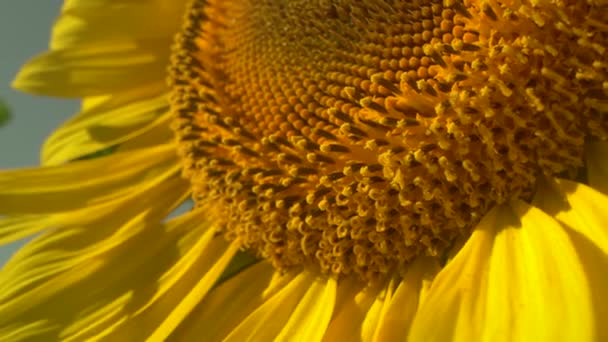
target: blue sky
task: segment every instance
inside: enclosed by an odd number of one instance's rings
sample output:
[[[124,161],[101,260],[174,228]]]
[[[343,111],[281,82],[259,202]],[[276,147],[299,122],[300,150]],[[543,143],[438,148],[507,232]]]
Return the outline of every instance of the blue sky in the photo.
[[[0,169],[27,167],[35,166],[39,160],[39,148],[45,137],[64,120],[77,111],[78,105],[76,101],[31,96],[17,92],[10,88],[11,81],[23,62],[46,49],[51,26],[60,9],[63,0],[5,0],[0,2],[0,40],[3,44],[0,55],[0,97],[11,107],[13,114],[13,120],[6,126],[0,128]],[[18,246],[12,245],[0,247],[0,264],[3,264]]]

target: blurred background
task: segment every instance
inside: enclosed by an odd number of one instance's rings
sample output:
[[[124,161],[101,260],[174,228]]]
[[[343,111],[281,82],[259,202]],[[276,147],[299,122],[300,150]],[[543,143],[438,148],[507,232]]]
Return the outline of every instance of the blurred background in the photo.
[[[70,116],[77,112],[78,102],[73,100],[36,97],[21,93],[14,90],[10,87],[12,80],[22,64],[30,58],[46,49],[52,23],[59,12],[63,0],[5,0],[0,2],[0,41],[3,45],[0,51],[0,100],[9,106],[13,118],[5,125],[0,128],[0,169],[7,169],[36,166],[39,161],[39,149],[46,136],[56,127]],[[21,243],[16,243],[8,246],[0,246],[0,266],[8,259]]]

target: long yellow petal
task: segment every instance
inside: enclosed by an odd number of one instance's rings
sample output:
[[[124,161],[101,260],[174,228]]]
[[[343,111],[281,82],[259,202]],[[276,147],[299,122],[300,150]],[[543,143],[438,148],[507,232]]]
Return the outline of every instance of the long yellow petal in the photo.
[[[435,258],[425,257],[421,257],[414,261],[400,282],[395,292],[387,302],[387,306],[380,319],[374,335],[374,341],[380,342],[387,341],[403,341],[407,338],[411,324],[418,308],[421,292],[428,291],[432,280],[439,270],[439,264]]]
[[[0,273],[0,297],[6,296],[11,297],[14,291],[21,291],[26,292],[25,288],[42,282],[48,276],[61,272],[84,259],[90,258],[96,254],[100,254],[131,238],[143,229],[144,225],[139,224],[143,220],[150,222],[159,222],[184,200],[188,192],[187,183],[179,177],[175,177],[158,185],[139,192],[112,213],[82,224],[77,221],[71,221],[67,225],[51,216],[48,220],[53,223],[52,229],[34,239],[18,250],[6,264]],[[136,225],[137,229],[131,227]]]
[[[52,227],[52,222],[48,217],[35,215],[29,215],[27,216],[0,218],[0,245],[2,245],[13,242],[34,234],[47,228]]]
[[[32,235],[38,232],[50,229],[56,230],[71,227],[89,225],[94,224],[111,216],[117,220],[120,213],[125,212],[125,215],[132,216],[137,215],[139,207],[145,210],[151,198],[140,199],[141,194],[152,190],[160,184],[167,190],[176,193],[183,193],[188,185],[187,181],[179,178],[175,175],[170,179],[172,173],[161,173],[149,179],[131,191],[122,191],[122,195],[100,203],[68,211],[46,215],[28,215],[4,218],[0,219],[0,244],[9,243]]]
[[[504,205],[493,209],[483,218],[464,247],[456,256],[437,276],[412,325],[410,341],[593,341],[593,308],[587,278],[576,251],[562,226],[542,211],[520,201],[513,201],[510,206]]]
[[[14,88],[34,94],[65,97],[80,97],[101,95],[115,93],[163,80],[168,59],[167,54],[159,55],[158,51],[167,50],[167,44],[163,41],[148,40],[148,41],[111,43],[93,43],[63,50],[53,50],[38,56],[28,62],[18,73],[13,83]]]
[[[371,341],[373,337],[387,293],[393,292],[387,289],[388,285],[383,283],[373,286],[363,286],[358,283],[357,279],[346,279],[340,282],[338,289],[338,297],[335,313],[324,337],[324,341]]]
[[[566,225],[571,229],[582,235],[595,245],[608,257],[608,196],[586,185],[563,179],[551,180],[539,187],[538,191],[534,199],[533,204]]]
[[[157,125],[168,125],[168,105],[165,93],[151,98],[144,98],[122,106],[105,111],[86,111],[79,114],[54,131],[44,144],[42,154],[42,161],[44,165],[57,165],[61,163],[68,162],[89,154],[112,147],[129,140],[152,129]],[[158,144],[168,143],[167,141],[159,140]]]
[[[608,196],[585,185],[566,180],[551,180],[539,188],[533,203],[563,224],[581,259],[586,274],[593,298],[596,340],[601,341],[608,340],[608,326],[602,323],[605,317],[608,317],[608,213]]]
[[[0,327],[0,336],[7,341],[17,342],[18,341],[29,341],[54,329],[50,328],[46,320],[40,320],[23,326],[19,324],[14,324],[3,327]]]
[[[122,92],[105,95],[93,96],[82,98],[81,109],[84,114],[71,118],[66,122],[71,123],[76,123],[82,120],[88,119],[92,116],[105,112],[112,111],[125,106],[135,101],[138,101],[142,99],[154,97],[166,92],[166,83],[163,79],[159,81],[145,85],[141,87],[126,90]]]
[[[237,342],[244,341],[271,341],[275,339],[285,325],[307,291],[313,284],[315,280],[315,276],[310,272],[304,271],[296,276],[293,280],[243,320],[224,340]]]
[[[0,214],[8,215],[26,213],[49,213],[76,209],[118,196],[120,192],[129,192],[145,183],[155,176],[154,172],[175,172],[176,157],[173,144],[169,144],[135,152],[116,153],[107,157],[75,162],[64,165],[41,168],[25,169],[0,172]]]
[[[153,341],[162,341],[172,334],[179,324],[186,319],[198,304],[202,301],[209,291],[219,278],[229,263],[240,247],[238,243],[233,242],[227,247],[220,245],[216,245],[215,248],[208,248],[207,253],[212,256],[206,258],[206,262],[208,269],[206,273],[200,279],[193,288],[166,317],[149,338]],[[215,235],[215,231],[208,233]]]
[[[181,325],[172,336],[170,340],[181,341],[199,340],[201,336],[205,336],[205,341],[220,341],[226,336],[242,321],[257,308],[281,289],[293,279],[293,272],[281,275],[267,262],[261,261],[239,273],[211,291],[208,295],[199,305],[186,322]]]
[[[100,42],[143,39],[153,37],[164,37],[166,41],[166,47],[170,45],[174,34],[179,30],[185,5],[185,0],[175,0],[171,1],[163,0],[121,2],[111,1],[82,0],[76,1],[66,1],[63,7],[62,14],[55,23],[52,32],[50,45],[51,49],[62,49],[74,47],[89,42]]]
[[[337,282],[332,278],[326,279],[317,279],[308,290],[277,337],[276,341],[285,341],[296,340],[313,342],[322,340],[333,312],[335,303]]]
[[[234,248],[220,236],[216,236],[214,231],[209,223],[202,220],[200,213],[172,227],[171,221],[167,227],[172,230],[176,228],[183,233],[189,230],[200,230],[194,234],[180,236],[180,242],[187,242],[188,246],[180,247],[179,258],[170,263],[161,264],[162,272],[155,282],[142,287],[149,295],[136,303],[127,315],[123,312],[125,318],[110,326],[106,326],[105,330],[97,329],[93,331],[87,328],[96,317],[90,316],[70,328],[77,340],[94,337],[103,337],[109,340],[123,341],[158,340],[165,340],[174,328],[187,318],[190,312],[186,308],[199,302],[195,297],[204,296],[207,291],[200,286],[209,287],[214,283],[218,272],[225,264],[225,260],[230,258],[234,253]],[[202,235],[199,227],[204,227]],[[163,260],[157,257],[153,260]]]
[[[118,152],[122,152],[152,148],[156,146],[160,143],[167,143],[175,141],[175,136],[170,126],[163,121],[171,117],[167,116],[159,119],[145,129],[139,132],[118,146],[116,150]]]
[[[124,222],[112,218],[87,227],[66,229],[50,232],[35,239],[18,252],[0,273],[0,330],[12,333],[19,331],[29,334],[34,334],[29,327],[36,327],[35,335],[38,340],[77,339],[83,336],[92,336],[114,327],[147,302],[155,298],[159,280],[186,255],[190,248],[180,249],[180,242],[198,228],[189,226],[184,229],[168,229],[159,223],[183,198],[185,187],[181,189],[171,181],[156,189],[141,194],[139,201],[143,207],[138,208],[139,215],[123,215],[131,218]],[[173,191],[168,193],[165,185],[170,185]],[[35,323],[45,321],[43,327]]]

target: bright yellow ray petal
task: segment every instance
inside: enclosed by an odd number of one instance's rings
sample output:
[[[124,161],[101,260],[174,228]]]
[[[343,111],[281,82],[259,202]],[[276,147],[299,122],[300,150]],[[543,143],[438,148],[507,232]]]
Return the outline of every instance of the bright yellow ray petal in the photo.
[[[162,122],[165,118],[162,118],[152,124],[148,127],[124,142],[120,144],[116,150],[116,152],[123,152],[146,149],[156,147],[159,143],[163,144],[175,141],[175,136],[173,131],[169,125]],[[178,146],[176,153],[180,150]]]
[[[12,85],[17,89],[35,94],[66,97],[80,97],[101,95],[114,93],[159,81],[164,79],[168,56],[158,52],[167,50],[167,44],[163,41],[150,40],[146,41],[98,44],[93,43],[64,50],[56,50],[47,52],[29,61],[19,72]]]
[[[585,154],[587,170],[588,182],[590,186],[608,195],[608,141],[596,141],[585,144]]]
[[[305,341],[321,341],[328,325],[334,309],[337,283],[335,279],[331,278],[327,279],[317,279],[306,293],[275,340],[282,341],[296,340]]]
[[[17,240],[47,229],[62,229],[68,227],[79,226],[91,224],[107,218],[109,216],[113,216],[116,218],[118,212],[124,211],[124,208],[132,205],[134,200],[141,202],[138,197],[142,193],[148,191],[162,183],[170,186],[169,191],[176,191],[186,187],[186,181],[175,177],[169,180],[166,178],[171,177],[171,173],[161,173],[154,177],[150,177],[136,188],[128,191],[118,191],[121,195],[94,205],[91,205],[74,210],[66,211],[49,215],[30,215],[11,217],[0,219],[0,245]]]
[[[108,111],[95,111],[92,115],[88,112],[79,113],[76,117],[80,120],[71,120],[55,130],[45,142],[42,153],[42,160],[44,165],[54,165],[73,160],[127,141],[152,129],[157,125],[168,125],[169,116],[166,95],[162,94],[153,98],[145,98],[131,103],[118,108],[114,108]],[[168,141],[158,141],[159,145]]]
[[[200,279],[192,290],[181,300],[177,306],[172,309],[163,321],[161,325],[157,327],[153,334],[150,336],[150,340],[156,340],[160,341],[164,340],[176,329],[179,324],[187,318],[189,314],[193,311],[197,304],[201,302],[208,292],[219,278],[229,263],[240,247],[238,243],[232,242],[227,248],[222,244],[218,244],[204,252],[214,256],[206,258],[208,267],[208,271]]]
[[[363,321],[361,331],[361,340],[365,342],[372,341],[374,340],[374,336],[381,321],[388,308],[388,305],[391,301],[397,287],[398,282],[393,278],[383,290],[379,294],[376,298],[366,314],[365,318]]]
[[[292,281],[270,298],[242,321],[224,340],[237,342],[244,341],[272,341],[279,334],[305,294],[315,281],[315,277],[311,272],[305,271],[296,276]]]
[[[167,182],[158,188],[142,194],[126,211],[137,210],[141,214],[117,213],[118,218],[126,217],[127,221],[123,223],[113,217],[88,227],[67,229],[51,232],[35,239],[18,252],[0,273],[0,330],[6,329],[13,331],[26,329],[35,322],[46,320],[44,327],[46,331],[38,340],[76,339],[80,336],[91,335],[112,327],[141,307],[156,294],[157,289],[161,288],[157,282],[188,253],[189,248],[179,249],[180,241],[198,228],[189,225],[182,229],[167,229],[159,223],[179,202],[183,201],[186,187],[174,182]],[[173,191],[167,194],[168,185]],[[177,177],[175,181],[184,182]]]
[[[135,40],[153,37],[157,38],[161,37],[165,38],[167,47],[171,44],[172,38],[179,28],[185,5],[185,0],[176,0],[170,1],[162,0],[122,2],[110,1],[81,1],[68,1],[64,4],[62,14],[56,22],[53,28],[50,45],[51,49],[64,49],[80,45],[84,43],[91,42],[123,41],[127,39]]]
[[[511,207],[504,205],[493,209],[482,219],[469,240],[458,254],[437,276],[412,325],[410,337],[411,341],[573,341],[593,341],[593,311],[586,277],[576,252],[564,229],[552,218],[540,210],[520,201],[513,201]]]
[[[51,223],[49,218],[44,216],[30,215],[26,216],[12,217],[4,218],[0,218],[0,245],[2,245],[13,242],[34,234],[49,227]]]
[[[46,333],[53,330],[53,327],[49,325],[46,320],[41,320],[34,322],[30,323],[24,326],[17,324],[9,325],[4,327],[0,327],[0,335],[4,340],[13,342],[26,341],[31,341],[37,337]]]
[[[537,206],[563,224],[579,255],[586,273],[593,298],[596,322],[595,329],[598,341],[608,340],[608,326],[601,323],[602,318],[608,317],[608,259],[608,211],[608,196],[583,184],[561,179],[548,181],[540,186],[533,202]]]
[[[396,290],[388,302],[376,329],[373,340],[378,342],[387,341],[401,341],[405,340],[409,333],[409,328],[412,322],[418,307],[421,292],[428,291],[433,278],[439,270],[439,264],[435,258],[425,257],[421,257],[414,261],[404,276]]]
[[[563,179],[551,180],[539,187],[538,191],[534,199],[533,204],[591,241],[608,257],[608,196],[593,189],[586,185]]]
[[[71,118],[66,122],[74,124],[82,120],[85,120],[100,113],[112,111],[130,104],[135,101],[138,101],[142,99],[155,97],[166,92],[166,84],[165,80],[158,80],[158,81],[135,88],[126,90],[122,92],[105,95],[94,96],[86,97],[82,99],[81,107],[82,115],[76,116]]]
[[[187,182],[177,176],[160,184],[138,192],[121,206],[116,208],[111,214],[80,224],[75,220],[66,225],[52,216],[40,223],[53,222],[53,229],[37,237],[18,250],[6,264],[0,273],[0,296],[8,296],[14,291],[22,291],[31,284],[37,284],[41,280],[31,275],[41,276],[44,272],[40,269],[48,270],[50,275],[68,268],[73,263],[78,263],[83,258],[87,258],[96,253],[101,253],[130,238],[139,231],[130,226],[135,225],[140,228],[139,222],[144,219],[151,221],[160,221],[174,208],[185,199],[188,194]],[[88,209],[92,216],[97,208],[93,207]]]
[[[167,263],[162,273],[155,282],[144,287],[150,296],[133,307],[133,311],[123,320],[112,326],[108,326],[105,330],[87,331],[88,322],[96,317],[88,317],[70,328],[81,341],[85,337],[104,337],[110,340],[125,341],[137,341],[146,339],[157,340],[164,340],[174,327],[187,318],[189,311],[184,308],[198,301],[195,297],[204,296],[206,291],[201,286],[208,287],[214,283],[217,276],[217,272],[234,253],[234,248],[220,236],[215,236],[214,229],[207,229],[204,234],[197,233],[183,236],[183,240],[188,246],[180,247],[179,258],[171,264]],[[183,232],[197,228],[197,226],[212,227],[208,222],[201,223],[201,215],[198,213],[172,227],[171,221],[167,227],[172,230],[178,229]],[[185,241],[186,239],[195,241]]]
[[[186,341],[195,340],[204,335],[207,341],[220,341],[232,331],[242,320],[293,279],[293,272],[282,275],[275,271],[269,263],[261,261],[229,279],[213,290],[208,295],[193,312],[190,318],[177,329],[171,339],[177,341]]]
[[[151,171],[159,173],[175,173],[176,156],[174,150],[174,145],[170,144],[134,152],[116,153],[107,157],[75,162],[64,165],[41,168],[25,169],[0,172],[0,214],[10,215],[20,213],[46,213],[71,210],[117,197],[121,192],[130,191],[145,183],[156,175]]]
[[[372,339],[383,303],[387,292],[387,285],[381,284],[374,286],[362,286],[358,284],[356,279],[346,279],[340,282],[338,289],[338,294],[339,298],[335,313],[324,337],[324,341],[368,341]]]

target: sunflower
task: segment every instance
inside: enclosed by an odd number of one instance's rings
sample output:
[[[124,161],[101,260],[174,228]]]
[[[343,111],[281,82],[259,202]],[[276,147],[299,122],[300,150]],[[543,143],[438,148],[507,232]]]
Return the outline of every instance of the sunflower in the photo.
[[[0,340],[7,341],[37,340],[178,341],[606,341],[608,309],[608,120],[607,3],[602,0],[214,0],[82,1],[66,1],[51,34],[50,50],[27,63],[16,77],[14,87],[36,94],[83,99],[81,111],[50,135],[42,149],[42,167],[0,172],[0,243],[34,236],[0,271]],[[190,212],[168,219],[168,215],[190,198],[194,204]]]

